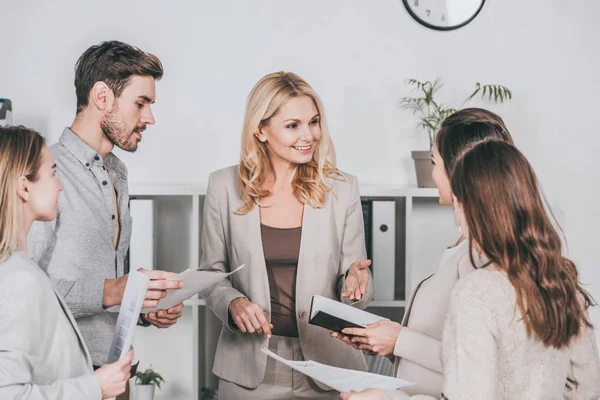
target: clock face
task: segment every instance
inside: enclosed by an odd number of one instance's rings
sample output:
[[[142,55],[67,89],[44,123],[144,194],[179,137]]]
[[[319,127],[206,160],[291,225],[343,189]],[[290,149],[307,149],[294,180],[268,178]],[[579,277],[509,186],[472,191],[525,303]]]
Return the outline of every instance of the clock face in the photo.
[[[467,24],[475,18],[483,6],[485,0],[402,0],[410,15],[421,24],[432,29],[441,30],[450,30],[459,28]]]

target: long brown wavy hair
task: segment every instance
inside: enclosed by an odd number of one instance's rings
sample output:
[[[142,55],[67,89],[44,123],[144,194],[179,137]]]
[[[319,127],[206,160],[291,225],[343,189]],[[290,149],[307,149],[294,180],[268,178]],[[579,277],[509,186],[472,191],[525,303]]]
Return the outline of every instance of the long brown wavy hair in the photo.
[[[528,336],[534,335],[546,345],[559,349],[568,346],[572,339],[578,336],[584,326],[592,327],[587,315],[587,308],[594,304],[592,298],[580,285],[577,268],[573,262],[562,255],[562,244],[558,233],[551,222],[540,192],[536,176],[530,164],[521,152],[509,143],[497,140],[489,140],[476,144],[462,155],[454,167],[451,182],[452,191],[463,208],[465,218],[469,231],[469,244],[472,259],[474,243],[490,263],[505,271],[516,292],[517,304],[522,314]]]
[[[263,186],[266,178],[266,172],[270,170],[270,163],[268,158],[266,145],[256,138],[255,133],[260,127],[268,125],[270,118],[274,116],[284,104],[292,98],[306,96],[312,99],[320,116],[320,125],[322,136],[318,143],[311,162],[299,165],[293,181],[294,194],[303,203],[308,204],[315,208],[323,207],[327,200],[327,195],[332,189],[326,178],[345,180],[343,174],[337,169],[335,151],[327,126],[323,104],[317,94],[308,83],[296,74],[289,72],[276,72],[265,76],[256,84],[248,96],[243,129],[240,159],[238,170],[238,186],[241,198],[244,203],[236,212],[240,214],[245,214],[251,211],[261,198],[269,195],[269,190]]]
[[[475,143],[486,140],[495,139],[504,141],[513,145],[513,140],[501,117],[494,113],[488,110],[480,108],[465,108],[454,113],[444,120],[436,137],[436,147],[443,161],[446,174],[448,177],[452,177],[452,172],[457,159],[461,156],[464,151]]]

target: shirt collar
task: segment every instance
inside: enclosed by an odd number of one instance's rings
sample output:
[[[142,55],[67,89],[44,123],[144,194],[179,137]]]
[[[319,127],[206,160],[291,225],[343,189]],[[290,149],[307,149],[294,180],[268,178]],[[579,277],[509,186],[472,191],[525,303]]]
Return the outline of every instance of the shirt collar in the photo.
[[[126,178],[127,176],[127,169],[124,163],[115,155],[112,152],[107,155],[106,159],[103,160],[99,154],[75,134],[69,127],[64,129],[59,141],[66,149],[70,151],[83,166],[89,170],[94,164],[105,165],[111,170]]]

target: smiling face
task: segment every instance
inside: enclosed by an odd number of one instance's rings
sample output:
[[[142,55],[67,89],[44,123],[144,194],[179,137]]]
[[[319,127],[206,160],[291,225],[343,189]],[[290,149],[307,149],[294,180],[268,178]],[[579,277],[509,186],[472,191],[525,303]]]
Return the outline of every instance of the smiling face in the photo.
[[[155,122],[151,108],[155,98],[155,79],[150,76],[133,76],[130,83],[125,89],[119,97],[115,99],[114,105],[111,110],[107,112],[101,122],[101,127],[104,134],[112,143],[123,150],[130,152],[136,152],[139,143],[142,139],[142,133],[146,128],[147,125],[151,125]]]
[[[262,126],[255,135],[261,142],[266,143],[267,153],[271,163],[283,161],[294,165],[303,164],[310,162],[322,135],[320,123],[320,116],[314,101],[308,96],[301,96],[292,98],[280,107],[278,111],[267,121],[266,125]]]

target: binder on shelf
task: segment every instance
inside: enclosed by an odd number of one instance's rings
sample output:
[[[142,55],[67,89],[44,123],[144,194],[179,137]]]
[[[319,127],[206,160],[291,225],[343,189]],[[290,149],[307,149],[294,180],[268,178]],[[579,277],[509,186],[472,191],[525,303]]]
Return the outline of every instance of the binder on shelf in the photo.
[[[133,222],[131,240],[127,261],[126,272],[140,268],[149,269],[154,269],[156,260],[155,231],[154,199],[140,199],[132,198],[130,201],[130,211]]]
[[[364,225],[364,229],[367,258],[372,260],[372,200],[362,199],[361,201],[363,217]],[[371,265],[372,272],[373,270]]]
[[[372,257],[372,261],[374,266],[373,273],[375,287],[374,290],[374,299],[380,301],[386,301],[395,300],[395,280],[396,258],[395,250],[396,248],[396,203],[392,200],[374,200],[372,203],[372,233],[371,237]]]

